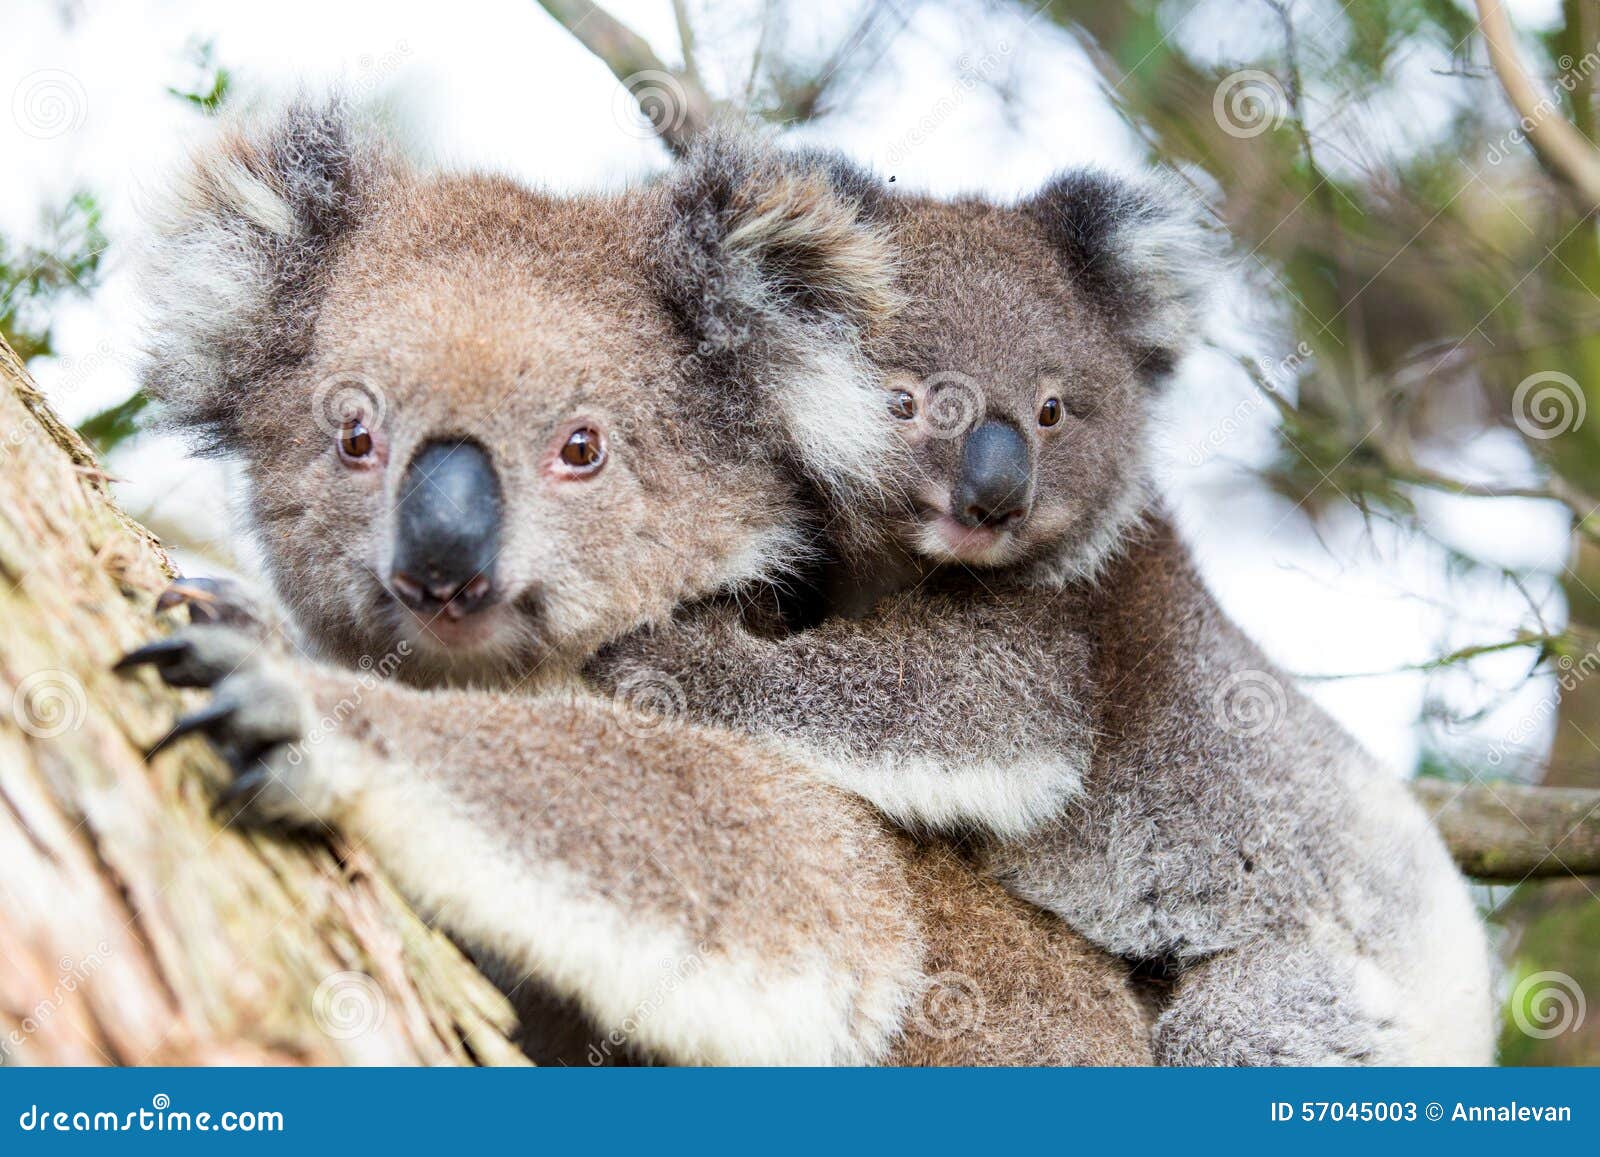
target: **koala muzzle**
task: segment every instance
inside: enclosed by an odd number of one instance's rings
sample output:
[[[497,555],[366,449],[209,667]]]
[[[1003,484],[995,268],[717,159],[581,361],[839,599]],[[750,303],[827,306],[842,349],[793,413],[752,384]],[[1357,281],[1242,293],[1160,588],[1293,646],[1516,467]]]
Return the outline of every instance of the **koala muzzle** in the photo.
[[[498,476],[487,453],[472,441],[443,441],[426,443],[413,458],[402,481],[397,511],[397,538],[390,582],[395,596],[418,613],[458,619],[489,604],[493,594],[493,572],[500,545],[502,498]]]
[[[952,496],[952,515],[964,526],[998,529],[1025,517],[1031,506],[1033,483],[1032,463],[1028,443],[1012,425],[998,421],[987,421],[967,435],[962,450],[960,470]]]

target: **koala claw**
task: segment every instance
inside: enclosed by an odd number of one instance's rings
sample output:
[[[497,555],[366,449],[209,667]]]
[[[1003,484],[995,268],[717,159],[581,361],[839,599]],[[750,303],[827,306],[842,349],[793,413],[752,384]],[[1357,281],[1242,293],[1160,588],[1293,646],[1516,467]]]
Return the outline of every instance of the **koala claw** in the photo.
[[[153,665],[166,683],[178,687],[204,687],[213,686],[248,663],[258,648],[257,642],[244,634],[223,628],[193,628],[153,641],[125,654],[113,667],[120,672],[141,665]]]
[[[178,718],[169,731],[146,750],[146,760],[152,758],[185,736],[198,732],[220,740],[235,712],[235,705],[218,698],[204,708]]]
[[[192,577],[179,576],[160,594],[155,609],[160,612],[187,606],[191,624],[230,627],[260,636],[270,636],[276,629],[275,616],[247,584],[226,578]]]
[[[316,804],[322,796],[309,752],[301,749],[306,713],[302,691],[294,680],[258,657],[258,642],[239,632],[219,627],[193,627],[133,650],[116,664],[117,671],[150,664],[170,686],[216,688],[211,703],[179,718],[169,731],[148,749],[146,758],[155,756],[185,736],[201,733],[219,750],[235,773],[232,782],[220,792],[219,805],[242,818],[270,823],[306,824],[320,819],[324,809]]]

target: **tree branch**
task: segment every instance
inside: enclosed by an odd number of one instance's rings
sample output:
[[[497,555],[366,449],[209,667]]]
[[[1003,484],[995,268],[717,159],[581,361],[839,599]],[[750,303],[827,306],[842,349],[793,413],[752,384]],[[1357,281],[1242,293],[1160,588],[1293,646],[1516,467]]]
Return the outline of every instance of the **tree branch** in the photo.
[[[1547,165],[1579,193],[1591,209],[1600,208],[1600,154],[1581,132],[1560,114],[1552,98],[1539,92],[1517,56],[1514,32],[1500,0],[1475,0],[1482,31],[1492,65],[1507,96],[1518,116],[1530,143]]]
[[[540,6],[608,67],[615,77],[628,89],[667,147],[676,155],[683,156],[692,140],[710,123],[715,106],[692,65],[672,69],[654,53],[646,40],[598,5],[585,0],[538,0]],[[680,27],[687,50],[693,39]]]
[[[679,35],[680,49],[683,60],[683,70],[685,74],[698,80],[700,76],[696,55],[696,40],[685,0],[673,0],[672,5],[676,27]]]
[[[1572,513],[1575,532],[1600,543],[1600,520],[1594,516],[1600,511],[1600,502],[1551,469],[1543,485],[1527,486],[1472,482],[1456,478],[1418,465],[1409,454],[1398,449],[1385,438],[1371,437],[1363,444],[1380,464],[1383,474],[1393,482],[1422,487],[1463,497],[1536,499],[1559,503]],[[1271,402],[1285,420],[1305,424],[1301,411],[1280,393],[1255,361],[1245,355],[1233,354],[1234,360],[1243,369],[1258,392]]]
[[[1466,874],[1485,881],[1518,882],[1528,879],[1600,875],[1600,791],[1502,783],[1467,785],[1439,779],[1418,779],[1410,785],[1442,833],[1453,857]]]

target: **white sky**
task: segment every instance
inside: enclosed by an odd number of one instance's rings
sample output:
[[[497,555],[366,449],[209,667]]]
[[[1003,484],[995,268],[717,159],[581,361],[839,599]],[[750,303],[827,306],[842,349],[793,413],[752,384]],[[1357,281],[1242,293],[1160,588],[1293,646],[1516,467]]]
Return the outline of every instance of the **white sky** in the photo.
[[[91,301],[70,303],[57,317],[58,356],[33,367],[56,407],[75,421],[131,393],[142,323],[125,276],[142,192],[158,182],[207,124],[164,89],[189,82],[187,47],[208,39],[247,97],[333,83],[387,102],[438,163],[490,167],[560,189],[613,184],[658,172],[667,159],[610,73],[529,0],[228,3],[81,0],[63,5],[0,0],[0,98],[10,99],[12,116],[0,115],[0,231],[19,239],[35,233],[40,213],[84,186],[100,197],[111,242],[104,286]],[[1345,513],[1313,536],[1301,515],[1251,481],[1249,469],[1270,451],[1272,414],[1226,359],[1199,357],[1178,385],[1167,417],[1168,485],[1186,534],[1225,607],[1291,672],[1310,675],[1393,670],[1463,645],[1506,639],[1521,622],[1521,600],[1497,584],[1450,579],[1435,549]],[[1091,161],[1123,169],[1140,164],[1135,138],[1108,105],[1080,51],[1050,25],[1001,12],[923,7],[839,113],[805,130],[804,139],[836,145],[913,187],[1015,196],[1066,164]],[[147,437],[115,455],[123,500],[134,514],[196,542],[230,543],[219,466],[185,460],[175,444]],[[1568,548],[1561,512],[1539,503],[1428,497],[1422,503],[1433,534],[1509,565],[1559,571]],[[1416,760],[1425,680],[1411,674],[1310,683],[1307,687],[1380,756],[1404,770]],[[752,4],[728,3],[701,15],[701,58],[714,84],[736,84],[749,53]],[[1251,26],[1228,17],[1233,0],[1174,5],[1185,47],[1236,56]],[[618,0],[608,6],[673,61],[677,43],[668,0]],[[1514,440],[1489,437],[1464,448],[1448,468],[1517,474],[1528,462]],[[1514,728],[1550,686],[1535,680],[1468,738],[1484,744]],[[1276,359],[1289,352],[1242,321],[1254,308],[1217,322],[1226,343]],[[1500,689],[1518,686],[1529,657],[1516,653],[1475,662],[1472,673]],[[848,19],[849,5],[804,17],[795,37],[824,47]],[[1529,0],[1509,6],[1526,29],[1555,19],[1556,0]],[[1420,62],[1417,124],[1442,115]],[[1523,755],[1536,761],[1549,733],[1535,730]],[[1457,703],[1483,694],[1459,678]],[[991,84],[1017,94],[1010,106],[995,98]],[[1546,612],[1559,626],[1560,600],[1552,598]],[[33,101],[60,96],[52,114]],[[988,84],[961,84],[974,71]]]

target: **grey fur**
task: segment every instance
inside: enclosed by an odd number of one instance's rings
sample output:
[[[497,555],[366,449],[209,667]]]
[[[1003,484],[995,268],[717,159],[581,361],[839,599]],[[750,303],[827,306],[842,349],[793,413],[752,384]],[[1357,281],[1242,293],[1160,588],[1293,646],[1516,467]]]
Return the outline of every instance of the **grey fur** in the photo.
[[[343,101],[313,102],[302,98],[269,122],[233,125],[200,164],[190,166],[151,213],[155,233],[141,281],[152,319],[150,353],[143,375],[144,388],[158,401],[182,399],[181,426],[195,435],[200,450],[216,449],[238,432],[240,415],[252,404],[254,388],[304,357],[310,341],[318,283],[331,247],[352,228],[387,164],[380,147],[355,127]]]
[[[918,847],[776,743],[669,719],[581,691],[571,676],[597,648],[692,601],[768,583],[803,559],[815,528],[806,495],[871,489],[882,463],[900,460],[861,352],[894,304],[881,238],[825,180],[780,166],[697,186],[693,174],[608,197],[553,198],[483,175],[426,177],[360,144],[334,113],[297,111],[232,133],[185,178],[154,253],[154,294],[168,315],[150,378],[171,417],[244,459],[252,525],[303,640],[327,665],[257,650],[239,636],[194,634],[131,659],[217,691],[189,726],[205,732],[233,762],[251,819],[332,828],[366,844],[413,900],[472,950],[537,983],[541,1009],[577,1009],[586,1021],[566,1041],[629,1022],[628,1054],[678,1062],[1143,1063],[1150,1023],[1120,964],[978,874],[948,846]],[[430,439],[471,439],[495,464],[507,513],[493,575],[497,599],[456,634],[401,610],[384,585],[402,469]],[[372,455],[348,463],[314,403],[346,374],[371,388]],[[958,973],[977,990],[979,1022],[955,1034],[919,1029],[919,998],[938,977]],[[605,469],[578,481],[554,469],[554,455],[574,423],[604,432]],[[699,972],[691,984],[664,986],[662,963],[690,956]],[[821,417],[846,423],[828,438]]]
[[[785,739],[905,827],[979,835],[988,867],[1018,895],[1049,908],[1111,952],[1167,970],[1178,979],[1157,1031],[1158,1057],[1169,1064],[1488,1063],[1493,1051],[1488,957],[1482,927],[1437,834],[1400,786],[1270,664],[1218,609],[1147,487],[1144,448],[1154,378],[1166,375],[1193,336],[1206,274],[1204,230],[1186,227],[1170,196],[1086,173],[1057,180],[1018,208],[897,198],[878,208],[900,243],[907,309],[871,349],[887,383],[956,370],[982,394],[967,427],[997,419],[1026,430],[1043,391],[1075,396],[1070,434],[1033,431],[1034,512],[970,570],[929,554],[928,509],[952,487],[960,438],[910,428],[912,470],[888,483],[927,499],[884,525],[852,531],[858,541],[886,532],[902,554],[885,553],[874,565],[909,587],[857,620],[835,618],[785,638],[762,638],[743,629],[733,606],[711,604],[609,649],[592,671],[602,686],[619,686],[640,669],[673,671],[696,718]],[[854,559],[855,579],[871,588],[874,562]],[[875,512],[837,508],[835,521],[874,520]]]

